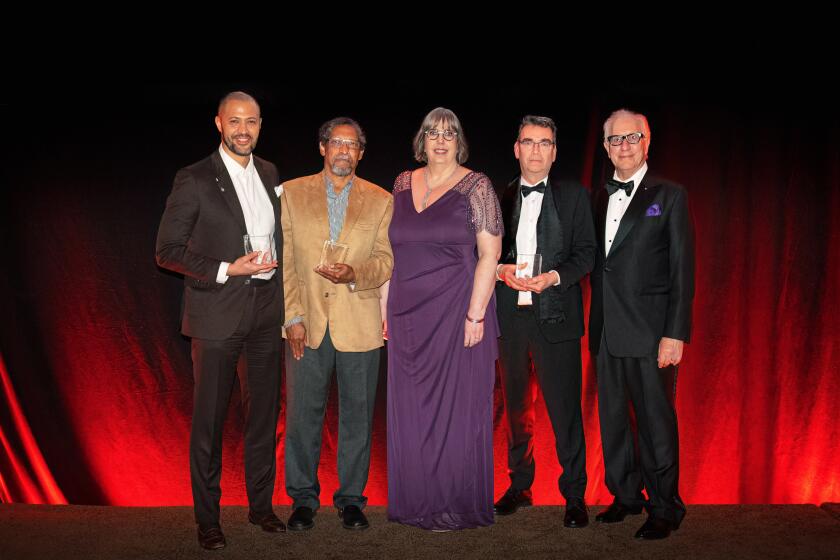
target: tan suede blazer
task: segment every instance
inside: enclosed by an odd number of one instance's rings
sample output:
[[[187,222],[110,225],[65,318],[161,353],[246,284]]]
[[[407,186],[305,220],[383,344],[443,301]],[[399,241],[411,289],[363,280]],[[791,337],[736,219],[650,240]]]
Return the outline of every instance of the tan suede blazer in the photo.
[[[358,177],[354,178],[343,227],[338,240],[350,246],[346,263],[355,268],[355,290],[347,284],[334,284],[316,273],[314,269],[319,263],[324,241],[330,238],[324,175],[323,171],[318,174],[284,182],[281,197],[283,244],[283,275],[285,291],[285,313],[286,321],[301,315],[307,332],[306,347],[319,348],[328,325],[333,344],[338,351],[355,352],[372,350],[383,345],[379,287],[390,278],[393,265],[393,256],[388,237],[388,230],[392,215],[393,201],[391,194],[376,185]]]

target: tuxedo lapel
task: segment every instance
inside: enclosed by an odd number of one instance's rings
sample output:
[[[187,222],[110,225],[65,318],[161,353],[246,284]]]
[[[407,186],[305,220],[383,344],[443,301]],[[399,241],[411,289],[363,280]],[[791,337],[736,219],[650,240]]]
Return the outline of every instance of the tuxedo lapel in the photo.
[[[606,220],[606,216],[608,207],[609,199],[608,193],[602,187],[596,195],[595,216],[596,239],[598,243],[598,248],[599,254],[603,257],[605,257],[605,245],[604,240]]]
[[[644,211],[649,205],[658,190],[658,185],[650,185],[647,180],[647,174],[639,186],[639,190],[630,202],[630,204],[621,220],[615,237],[610,249],[611,253],[619,246],[639,220],[643,218]]]
[[[560,220],[560,194],[559,182],[555,188],[548,179],[544,195],[537,224],[537,235],[538,245],[537,250],[545,258],[551,253],[553,248],[559,248],[563,247],[563,231],[562,224]]]
[[[215,180],[221,196],[228,207],[243,235],[248,234],[243,211],[230,176],[217,150],[211,157],[216,175]]]

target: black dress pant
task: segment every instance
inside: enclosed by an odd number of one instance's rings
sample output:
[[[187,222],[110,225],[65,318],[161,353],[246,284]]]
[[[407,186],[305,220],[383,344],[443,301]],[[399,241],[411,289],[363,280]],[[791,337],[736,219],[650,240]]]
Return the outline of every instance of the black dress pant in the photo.
[[[280,317],[267,312],[277,292],[269,285],[249,287],[249,300],[239,325],[229,338],[222,340],[192,339],[192,354],[194,377],[194,404],[190,445],[190,469],[196,521],[203,530],[219,524],[220,481],[222,466],[222,432],[240,356],[244,357],[239,373],[245,421],[244,448],[246,488],[250,509],[255,514],[271,513],[276,470],[276,426],[280,408],[281,344]]]
[[[531,359],[542,391],[554,433],[557,456],[563,470],[558,483],[560,491],[567,501],[584,498],[587,483],[584,434],[581,410],[581,354],[579,338],[555,343],[548,342],[541,334],[532,307],[518,308],[513,315],[512,326],[503,330],[508,334],[500,339],[500,359],[506,411],[509,424],[509,472],[512,490],[525,490],[531,487],[536,472],[533,450],[535,396],[530,388]]]
[[[667,519],[676,527],[682,522],[686,509],[678,493],[679,457],[677,420],[674,406],[677,367],[658,368],[656,355],[639,358],[619,357],[611,355],[603,335],[596,360],[601,434],[605,468],[605,482],[616,501],[629,506],[645,506],[652,516]],[[649,496],[646,501],[641,492],[643,487]]]

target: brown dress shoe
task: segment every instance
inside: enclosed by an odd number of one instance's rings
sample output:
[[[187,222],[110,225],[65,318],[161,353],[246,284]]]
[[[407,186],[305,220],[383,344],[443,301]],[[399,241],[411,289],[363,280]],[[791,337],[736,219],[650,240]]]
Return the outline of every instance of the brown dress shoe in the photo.
[[[529,507],[533,504],[532,499],[532,494],[530,490],[525,490],[517,491],[509,489],[494,505],[494,511],[496,515],[510,515],[514,513],[521,507]]]
[[[224,535],[219,527],[211,527],[203,531],[199,526],[198,531],[198,541],[201,547],[208,550],[215,550],[224,548],[226,545],[226,541]]]
[[[248,521],[255,525],[259,525],[265,532],[286,532],[286,525],[273,513],[258,515],[249,512]]]

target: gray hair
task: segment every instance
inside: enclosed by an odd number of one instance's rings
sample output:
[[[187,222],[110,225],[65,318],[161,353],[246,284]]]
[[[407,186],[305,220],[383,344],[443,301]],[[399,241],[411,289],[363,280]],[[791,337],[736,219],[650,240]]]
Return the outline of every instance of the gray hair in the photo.
[[[358,122],[351,118],[347,117],[336,117],[326,122],[319,128],[318,135],[319,142],[325,146],[329,140],[335,127],[340,126],[352,126],[356,132],[360,146],[360,150],[364,150],[366,145],[366,137],[364,132]]]
[[[429,112],[424,118],[420,128],[414,138],[413,143],[414,157],[419,162],[427,162],[427,157],[425,151],[426,131],[433,129],[439,122],[443,122],[447,123],[449,129],[457,133],[456,138],[457,145],[456,160],[459,165],[467,161],[469,153],[467,142],[462,129],[460,121],[453,111],[442,107],[438,107]]]
[[[551,118],[542,116],[526,115],[521,120],[519,128],[518,135],[521,135],[522,130],[526,125],[531,125],[539,127],[548,128],[552,131],[553,136],[552,140],[556,142],[557,129],[555,123]]]
[[[622,108],[615,111],[608,117],[604,123],[604,139],[606,142],[606,138],[609,134],[610,128],[613,122],[620,117],[628,117],[636,119],[641,126],[641,131],[646,139],[650,140],[650,129],[647,118],[643,114]]]
[[[259,104],[253,96],[242,91],[235,91],[227,94],[220,100],[217,111],[217,114],[221,114],[223,108],[226,103],[230,101],[238,101],[253,102],[257,107],[258,111],[261,115],[261,112]]]

